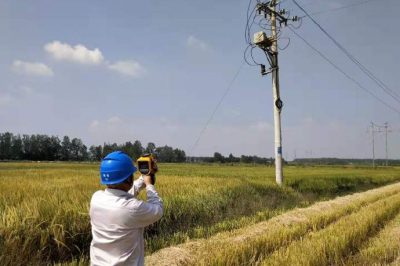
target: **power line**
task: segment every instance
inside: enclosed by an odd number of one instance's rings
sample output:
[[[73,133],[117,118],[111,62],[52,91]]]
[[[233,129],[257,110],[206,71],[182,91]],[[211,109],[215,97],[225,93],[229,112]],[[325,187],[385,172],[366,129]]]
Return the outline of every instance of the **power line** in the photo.
[[[378,1],[376,0],[366,0],[361,2],[355,3],[348,5],[335,8],[324,10],[311,13],[310,15],[317,15],[329,12],[332,12],[340,10],[349,8],[366,4],[373,1]],[[305,16],[301,16],[301,18],[307,17],[307,15],[303,15]]]
[[[376,95],[368,89],[363,86],[363,85],[348,74],[337,65],[320,51],[316,48],[303,37],[290,27],[288,27],[289,29],[308,46],[318,54],[331,65],[348,79],[354,83],[360,88],[365,91],[369,94],[374,98],[383,104],[387,107],[400,114],[400,111],[394,107],[390,105]]]
[[[375,83],[386,93],[390,96],[395,100],[400,103],[400,97],[396,92],[391,89],[382,81],[378,78],[368,69],[361,63],[346,49],[319,24],[307,11],[298,4],[296,0],[292,0],[297,7],[303,11],[308,18],[310,18],[313,23],[332,41],[350,60],[365,74]]]
[[[240,73],[242,69],[245,64],[243,61],[237,71],[228,85],[219,101],[213,110],[213,111],[200,132],[198,137],[194,143],[190,151],[191,156],[194,150],[197,146],[200,140],[207,128],[210,122],[211,122],[220,106],[230,91],[232,87],[232,86]]]

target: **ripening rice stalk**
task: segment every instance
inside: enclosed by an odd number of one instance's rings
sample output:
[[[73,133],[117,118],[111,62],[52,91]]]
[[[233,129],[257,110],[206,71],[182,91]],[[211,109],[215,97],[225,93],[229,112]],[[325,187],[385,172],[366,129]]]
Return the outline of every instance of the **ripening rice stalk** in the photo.
[[[393,218],[400,211],[400,194],[396,194],[382,199],[363,208],[359,211],[346,216],[322,230],[315,232],[309,234],[302,239],[293,242],[288,247],[282,248],[275,252],[263,261],[262,265],[335,265],[342,264],[347,256],[357,251],[364,241],[379,231],[383,224]]]
[[[382,229],[376,236],[372,238],[360,248],[360,250],[346,262],[346,265],[382,265],[386,264],[395,263],[395,261],[400,255],[400,213],[395,218]],[[397,261],[397,265],[399,264]]]
[[[267,220],[290,209],[307,206],[318,200],[327,199],[352,192],[361,191],[393,182],[400,179],[397,168],[390,168],[373,171],[367,168],[329,167],[285,167],[287,187],[281,188],[274,183],[274,172],[272,167],[256,165],[197,164],[161,164],[156,186],[165,204],[165,215],[159,222],[145,230],[146,250],[148,254],[165,247],[182,243],[198,238],[208,238],[218,233],[233,230]],[[99,185],[99,165],[95,163],[0,163],[0,265],[44,265],[56,262],[84,261],[88,256],[91,237],[88,210],[91,195],[97,190],[105,188]],[[335,215],[308,223],[304,228],[321,228],[335,219]],[[304,227],[291,234],[282,235],[277,243],[288,243],[288,239],[296,239],[303,234]],[[238,238],[239,247],[244,240],[254,238],[250,231],[243,230],[250,238],[231,235]],[[218,248],[222,250],[226,247],[229,255],[230,246],[223,242]],[[250,257],[263,249],[255,248]],[[264,252],[269,253],[275,241]],[[350,207],[344,213],[352,212]],[[243,258],[249,257],[245,251]]]
[[[240,265],[254,263],[281,247],[287,246],[293,241],[298,240],[311,232],[315,232],[329,225],[342,217],[380,200],[400,192],[400,184],[396,184],[373,190],[362,193],[358,193],[333,200],[325,202],[321,202],[304,209],[297,209],[263,222],[228,233],[221,233],[207,240],[194,241],[174,247],[164,249],[146,258],[147,265],[185,265],[189,264],[206,265]],[[176,255],[178,252],[180,256]]]

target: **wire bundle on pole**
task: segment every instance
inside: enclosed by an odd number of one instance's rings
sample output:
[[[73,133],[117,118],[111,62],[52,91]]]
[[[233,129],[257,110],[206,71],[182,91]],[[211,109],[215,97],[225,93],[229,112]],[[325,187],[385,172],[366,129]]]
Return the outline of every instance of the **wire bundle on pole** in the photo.
[[[251,33],[260,30],[264,31],[268,36],[271,31],[271,22],[270,18],[272,10],[268,7],[275,1],[269,1],[263,2],[259,0],[250,0],[247,11],[247,18],[245,30],[245,41],[247,46],[244,52],[244,59],[247,64],[251,66],[262,66],[264,65],[256,60],[253,54],[253,50],[258,47],[252,40]],[[290,17],[291,12],[286,9],[280,7],[283,1],[276,3],[276,5],[281,9],[274,14],[278,17],[279,24],[277,24],[276,35],[276,40],[272,40],[270,41],[287,40],[282,47],[278,46],[279,50],[285,50],[290,44],[290,37],[282,37],[282,30],[284,27],[291,26],[297,28],[301,26],[301,18],[297,17]],[[268,49],[262,49],[262,51],[265,55],[270,66],[272,67],[272,57],[271,59],[272,52]]]

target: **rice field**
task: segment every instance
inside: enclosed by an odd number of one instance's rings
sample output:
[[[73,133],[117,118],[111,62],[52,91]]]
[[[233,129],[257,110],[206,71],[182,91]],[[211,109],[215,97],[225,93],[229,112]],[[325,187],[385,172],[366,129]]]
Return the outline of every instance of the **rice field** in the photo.
[[[179,259],[181,264],[224,265],[261,264],[266,265],[301,263],[301,265],[354,264],[361,262],[394,263],[398,258],[399,221],[400,185],[393,184],[400,180],[400,168],[336,167],[285,167],[286,187],[275,186],[273,168],[259,165],[175,164],[162,164],[157,179],[157,189],[164,201],[165,211],[164,217],[156,224],[146,229],[147,264],[172,265],[171,258]],[[91,239],[88,209],[91,196],[96,190],[103,189],[99,184],[98,164],[60,163],[0,163],[0,265],[88,265],[88,252]],[[355,192],[361,192],[390,184],[394,185],[347,196]],[[310,250],[319,255],[312,260]],[[332,201],[318,202],[343,196]]]
[[[221,233],[207,239],[192,241],[177,246],[166,248],[152,254],[146,258],[147,265],[390,265],[400,259],[399,233],[400,229],[399,217],[400,213],[400,183],[315,204],[310,207],[292,210],[266,221],[229,232]]]

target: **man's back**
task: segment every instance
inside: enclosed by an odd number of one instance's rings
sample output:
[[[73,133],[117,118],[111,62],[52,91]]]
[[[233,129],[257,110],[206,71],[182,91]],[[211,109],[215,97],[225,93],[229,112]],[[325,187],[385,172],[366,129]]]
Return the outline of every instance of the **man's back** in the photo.
[[[144,265],[144,244],[143,233],[144,227],[149,225],[160,219],[163,213],[162,203],[157,193],[152,185],[146,186],[147,196],[147,203],[137,199],[131,194],[121,190],[108,188],[104,191],[98,191],[93,195],[90,206],[90,213],[92,228],[92,234],[93,238],[90,252],[92,265]]]

